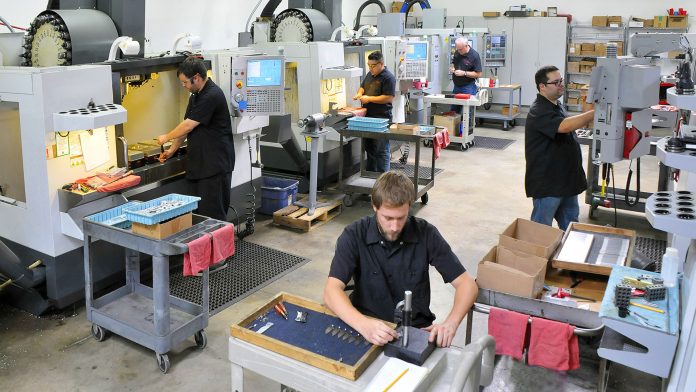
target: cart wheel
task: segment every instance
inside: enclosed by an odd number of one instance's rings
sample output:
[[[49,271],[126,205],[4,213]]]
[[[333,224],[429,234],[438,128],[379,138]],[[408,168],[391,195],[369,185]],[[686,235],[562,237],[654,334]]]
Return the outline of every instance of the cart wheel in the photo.
[[[343,205],[345,205],[346,207],[350,207],[353,205],[353,201],[352,196],[353,195],[347,194],[343,197]]]
[[[513,127],[516,126],[516,119],[514,119],[510,121],[510,125]]]
[[[207,345],[207,336],[204,330],[199,330],[201,331],[196,332],[194,336],[195,341],[198,348],[200,349],[204,349]]]
[[[421,203],[425,205],[427,205],[429,198],[428,194],[426,191],[421,197]]]
[[[590,205],[589,210],[589,219],[595,219],[594,213],[597,208],[597,206]]]
[[[91,329],[91,333],[94,338],[99,342],[101,342],[105,340],[106,336],[106,330],[103,328],[95,324],[92,324]]]
[[[166,374],[170,368],[170,362],[167,354],[156,354],[157,363],[159,368],[161,372]]]
[[[468,150],[469,147],[467,143],[461,143],[460,146],[460,150],[463,151],[464,151]]]
[[[489,110],[491,108],[491,104],[492,103],[488,102],[482,105],[484,109],[485,110]]]
[[[469,147],[473,147],[474,145],[474,140],[473,140],[469,142],[468,143]]]

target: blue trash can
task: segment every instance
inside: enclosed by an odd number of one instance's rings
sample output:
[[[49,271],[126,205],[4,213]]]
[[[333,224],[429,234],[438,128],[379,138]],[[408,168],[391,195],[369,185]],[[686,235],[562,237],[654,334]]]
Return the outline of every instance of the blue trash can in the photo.
[[[290,179],[263,176],[262,178],[263,184],[261,187],[261,194],[262,202],[259,211],[261,214],[271,215],[275,212],[295,202],[298,189],[299,181]]]

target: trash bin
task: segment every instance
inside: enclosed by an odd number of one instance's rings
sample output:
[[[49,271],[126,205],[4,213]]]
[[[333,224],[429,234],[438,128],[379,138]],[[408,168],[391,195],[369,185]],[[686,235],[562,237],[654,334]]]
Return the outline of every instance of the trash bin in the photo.
[[[271,215],[276,211],[281,209],[295,202],[298,189],[299,181],[290,179],[263,176],[262,179],[263,185],[261,186],[262,194],[261,192],[262,202],[259,211],[261,214]]]

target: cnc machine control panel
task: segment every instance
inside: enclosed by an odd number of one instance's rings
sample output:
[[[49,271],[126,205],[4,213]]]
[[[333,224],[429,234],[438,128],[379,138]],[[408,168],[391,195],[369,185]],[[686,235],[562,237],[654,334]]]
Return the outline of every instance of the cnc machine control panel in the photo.
[[[426,41],[408,41],[403,66],[403,70],[400,79],[413,79],[428,78],[428,51],[429,43]]]
[[[284,80],[285,62],[283,56],[255,55],[253,56],[241,56],[231,57],[230,88],[230,95],[232,108],[237,110],[239,116],[264,115],[284,115]]]

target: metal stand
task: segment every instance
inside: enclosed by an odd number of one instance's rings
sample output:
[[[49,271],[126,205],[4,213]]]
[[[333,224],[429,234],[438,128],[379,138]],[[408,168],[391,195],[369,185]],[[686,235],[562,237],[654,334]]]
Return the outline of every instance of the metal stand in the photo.
[[[310,173],[310,185],[308,203],[298,202],[295,204],[308,208],[308,215],[312,216],[317,208],[329,205],[329,203],[317,203],[317,188],[318,166],[319,155],[318,150],[319,138],[324,134],[329,132],[323,129],[325,120],[332,116],[329,114],[318,113],[299,121],[298,126],[306,128],[302,135],[311,138]]]

